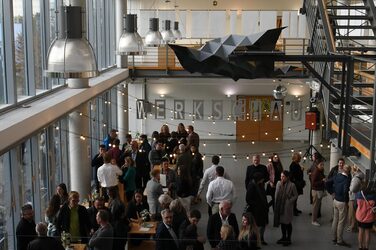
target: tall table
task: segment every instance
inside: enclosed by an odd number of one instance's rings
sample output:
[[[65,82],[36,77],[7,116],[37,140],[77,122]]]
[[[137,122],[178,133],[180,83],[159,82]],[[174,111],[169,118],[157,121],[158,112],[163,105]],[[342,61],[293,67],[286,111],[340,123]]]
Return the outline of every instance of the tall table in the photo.
[[[141,243],[140,245],[133,245],[131,241],[131,240],[128,240],[128,250],[154,250],[155,248],[155,242],[152,238],[156,233],[157,226],[158,222],[152,221],[151,222],[139,223],[132,222],[131,225],[130,223],[131,228],[128,234],[129,239],[133,238],[134,237],[136,236],[140,237],[145,238]]]

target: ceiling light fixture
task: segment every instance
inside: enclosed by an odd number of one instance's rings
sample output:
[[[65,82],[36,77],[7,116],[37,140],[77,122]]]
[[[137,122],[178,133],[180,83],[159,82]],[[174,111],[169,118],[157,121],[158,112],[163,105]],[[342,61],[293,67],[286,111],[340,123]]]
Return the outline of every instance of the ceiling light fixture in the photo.
[[[118,54],[123,55],[143,55],[147,53],[144,49],[144,45],[142,39],[138,33],[137,32],[137,15],[135,14],[128,14],[123,16],[123,23],[124,31],[119,41]]]
[[[174,27],[173,32],[172,30],[175,39],[178,40],[182,39],[182,35],[179,29],[179,22],[175,21],[174,23]]]
[[[45,74],[47,77],[56,78],[91,78],[99,75],[96,58],[92,47],[88,40],[84,37],[82,28],[83,24],[83,20],[82,16],[83,14],[81,6],[61,6],[58,15],[58,31],[57,36],[50,46],[47,56],[47,64]]]
[[[175,42],[175,38],[173,32],[171,30],[171,21],[169,20],[164,20],[164,28],[161,33],[163,40],[164,43],[170,43]]]
[[[146,46],[153,47],[157,47],[161,45],[162,40],[162,36],[160,32],[159,31],[159,18],[150,18],[149,21],[149,30],[145,37],[145,42]]]

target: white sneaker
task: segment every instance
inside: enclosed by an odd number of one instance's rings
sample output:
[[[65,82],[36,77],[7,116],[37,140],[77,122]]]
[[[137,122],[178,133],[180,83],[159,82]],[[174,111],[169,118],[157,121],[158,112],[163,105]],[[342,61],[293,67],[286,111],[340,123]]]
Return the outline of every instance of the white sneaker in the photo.
[[[311,223],[313,224],[311,225],[317,226],[321,226],[317,221],[315,221]]]

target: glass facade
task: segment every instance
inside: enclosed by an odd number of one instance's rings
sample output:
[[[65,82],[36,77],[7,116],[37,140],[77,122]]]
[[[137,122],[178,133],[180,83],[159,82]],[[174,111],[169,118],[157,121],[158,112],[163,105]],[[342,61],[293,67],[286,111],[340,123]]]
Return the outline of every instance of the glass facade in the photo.
[[[15,229],[19,221],[21,207],[26,203],[32,204],[35,211],[35,222],[44,221],[44,213],[50,198],[54,193],[58,184],[63,182],[70,186],[69,169],[69,125],[67,113],[44,128],[32,134],[0,156],[0,250],[16,249]],[[0,0],[0,116],[7,111],[6,107],[19,108],[25,99],[32,100],[42,93],[48,95],[50,91],[57,87],[64,87],[65,79],[49,79],[43,76],[43,71],[49,46],[56,37],[57,4],[62,1],[50,0]],[[86,14],[82,15],[86,18],[86,34],[94,49],[97,58],[99,70],[104,70],[115,66],[115,36],[114,1],[96,0],[87,0]],[[90,153],[96,153],[98,147],[108,132],[108,127],[116,127],[116,94],[116,88],[101,94],[89,102],[90,118],[86,120],[90,126]],[[5,48],[4,37],[9,37],[9,33],[14,37],[14,50]]]
[[[43,72],[46,59],[50,45],[56,37],[58,31],[56,22],[57,18],[57,11],[61,7],[56,5],[62,1],[51,0],[47,1],[39,0],[32,0],[28,1],[20,0],[0,0],[0,113],[2,108],[12,105],[17,106],[18,103],[26,99],[31,99],[45,92],[65,85],[65,79],[49,79],[43,76]],[[116,40],[115,39],[115,28],[114,7],[115,1],[93,0],[87,0],[85,11],[82,18],[86,18],[86,29],[84,29],[84,34],[93,46],[97,61],[99,71],[104,70],[114,66],[116,62],[115,51]],[[3,37],[10,37],[11,34],[14,39],[13,53],[5,53],[6,48],[4,48]],[[13,8],[12,13],[9,10],[3,11],[4,2]],[[5,27],[8,19],[12,23]],[[8,30],[6,27],[12,27]]]

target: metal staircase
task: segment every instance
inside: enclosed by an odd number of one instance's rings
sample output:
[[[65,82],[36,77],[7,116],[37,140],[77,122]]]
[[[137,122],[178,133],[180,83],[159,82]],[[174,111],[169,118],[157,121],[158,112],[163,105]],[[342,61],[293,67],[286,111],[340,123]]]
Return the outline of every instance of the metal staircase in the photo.
[[[336,132],[338,146],[344,155],[349,156],[353,154],[355,147],[362,155],[357,158],[357,162],[367,174],[369,180],[376,181],[375,149],[376,131],[376,121],[373,116],[376,112],[375,92],[376,38],[376,10],[373,0],[305,0],[302,10],[306,13],[308,26],[311,36],[311,44],[309,52],[315,55],[326,55],[345,54],[350,56],[350,63],[345,64],[340,62],[319,62],[313,63],[313,67],[332,88],[330,90],[322,84],[321,90],[327,124],[328,132]],[[344,98],[334,98],[335,94]],[[328,133],[332,139],[334,133]]]

